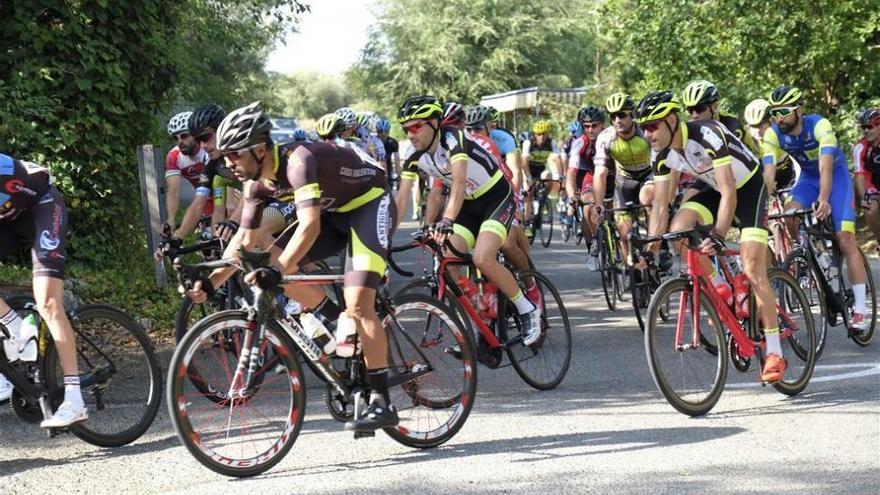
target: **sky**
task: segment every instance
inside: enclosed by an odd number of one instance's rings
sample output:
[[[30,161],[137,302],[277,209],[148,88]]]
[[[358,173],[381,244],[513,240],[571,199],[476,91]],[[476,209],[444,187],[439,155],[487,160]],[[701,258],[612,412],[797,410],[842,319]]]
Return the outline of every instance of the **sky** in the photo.
[[[331,74],[340,74],[357,60],[361,48],[365,45],[367,37],[367,28],[376,20],[367,8],[370,2],[366,0],[316,0],[307,2],[311,7],[311,12],[303,15],[298,32],[289,34],[286,38],[286,46],[279,42],[270,54],[266,64],[266,70],[282,73],[286,73],[296,70],[311,70]]]

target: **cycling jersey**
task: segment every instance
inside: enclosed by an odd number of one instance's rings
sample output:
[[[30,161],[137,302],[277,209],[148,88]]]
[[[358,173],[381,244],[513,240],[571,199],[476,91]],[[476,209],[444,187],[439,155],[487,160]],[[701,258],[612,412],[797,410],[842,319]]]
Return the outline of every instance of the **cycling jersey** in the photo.
[[[595,146],[588,134],[584,134],[572,140],[570,149],[568,153],[568,159],[567,168],[571,169],[575,168],[584,173],[593,173],[594,169],[595,151]],[[610,170],[609,174],[614,175],[614,170]]]
[[[327,143],[300,144],[293,149],[287,146],[277,149],[275,179],[259,178],[245,182],[243,193],[244,204],[241,221],[242,228],[255,229],[260,225],[262,211],[269,200],[274,199],[284,202],[292,202],[298,207],[319,206],[322,212],[345,212],[352,211],[383,194],[386,181],[385,173],[373,160],[350,149]]]
[[[636,127],[636,134],[628,140],[619,136],[616,128],[610,127],[601,132],[597,138],[595,146],[596,150],[594,160],[596,168],[616,168],[620,173],[624,177],[636,180],[641,180],[651,172],[651,156],[649,144],[642,134],[641,130]]]
[[[838,146],[837,138],[829,121],[821,116],[814,114],[802,116],[803,123],[801,134],[794,136],[780,132],[777,123],[772,124],[770,129],[765,133],[762,142],[762,163],[766,165],[780,162],[788,152],[800,165],[803,172],[819,172],[819,156],[824,155],[831,155],[834,160],[834,168],[842,167],[849,168],[846,158]]]
[[[66,208],[61,193],[51,185],[51,178],[47,168],[30,162],[16,160],[7,155],[0,154],[0,257],[6,257],[17,253],[22,248],[22,240],[28,241],[32,246],[33,276],[46,276],[62,279],[64,275],[66,235],[68,229]]]
[[[729,165],[733,174],[737,189],[742,188],[759,169],[759,162],[752,152],[724,126],[713,120],[681,122],[681,128],[684,147],[680,152],[669,147],[652,155],[651,164],[655,182],[668,181],[672,169],[689,174],[718,190],[715,174],[715,169]]]
[[[522,152],[522,156],[528,160],[530,166],[544,166],[551,155],[560,153],[558,147],[553,139],[548,136],[544,140],[542,144],[537,144],[537,138],[534,136],[523,142]]]
[[[489,131],[490,136],[497,146],[503,158],[508,154],[516,151],[517,147],[516,137],[509,131],[502,128],[496,128]]]
[[[735,116],[727,114],[719,114],[719,115],[717,120],[736,136],[741,141],[757,156],[760,152],[760,147],[758,143],[755,143],[751,136],[743,126],[740,120]]]
[[[864,177],[866,190],[875,189],[880,182],[880,146],[872,145],[868,140],[863,138],[853,147],[853,161],[855,174]]]
[[[416,151],[410,146],[410,153],[404,158],[402,175],[404,179],[416,180],[419,170],[441,181],[447,186],[453,186],[451,163],[461,160],[467,160],[467,177],[465,185],[465,199],[476,199],[486,192],[503,177],[499,162],[492,152],[490,146],[491,140],[454,127],[441,128],[439,145],[433,153],[427,151]]]
[[[227,187],[233,187],[241,191],[242,184],[227,166],[223,158],[213,160],[209,160],[203,168],[196,187],[195,194],[207,197],[212,195],[214,204],[219,206],[225,204],[225,191]]]
[[[182,176],[193,185],[194,188],[198,186],[199,177],[205,164],[208,160],[207,152],[200,146],[193,156],[183,154],[177,146],[167,153],[165,165],[166,170],[165,175],[166,178],[173,176]]]

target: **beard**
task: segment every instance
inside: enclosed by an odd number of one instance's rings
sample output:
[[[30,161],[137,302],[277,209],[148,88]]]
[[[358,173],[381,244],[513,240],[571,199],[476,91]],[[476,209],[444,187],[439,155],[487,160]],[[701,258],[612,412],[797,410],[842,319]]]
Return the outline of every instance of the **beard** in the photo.
[[[196,149],[196,143],[192,143],[194,144],[186,145],[187,146],[182,145],[178,145],[179,148],[182,153],[186,155],[191,156],[193,155]]]
[[[798,125],[800,121],[800,117],[798,116],[793,123],[784,122],[778,122],[778,126],[781,132],[788,134],[792,130]]]

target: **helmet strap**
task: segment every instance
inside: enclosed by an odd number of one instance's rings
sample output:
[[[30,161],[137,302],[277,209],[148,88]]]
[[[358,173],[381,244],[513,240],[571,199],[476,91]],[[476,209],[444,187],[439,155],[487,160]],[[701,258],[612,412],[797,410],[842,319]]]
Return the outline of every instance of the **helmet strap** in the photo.
[[[434,131],[433,135],[432,140],[427,148],[428,151],[432,151],[436,142],[438,142],[438,138],[440,133],[440,130],[439,119],[437,127],[430,122],[426,124]]]
[[[667,120],[664,117],[664,123],[670,131],[670,147],[672,147],[680,127],[680,120],[678,116],[679,115],[675,115],[676,123],[674,129],[669,125]],[[683,142],[682,145],[683,148]]]

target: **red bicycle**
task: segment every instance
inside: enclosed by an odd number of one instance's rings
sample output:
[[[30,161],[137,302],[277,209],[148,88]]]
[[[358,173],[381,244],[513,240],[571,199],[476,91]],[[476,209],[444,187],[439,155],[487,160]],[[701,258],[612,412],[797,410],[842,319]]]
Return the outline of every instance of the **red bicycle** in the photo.
[[[427,250],[434,257],[434,269],[423,277],[404,286],[398,293],[421,292],[431,295],[447,303],[457,315],[462,327],[471,331],[477,346],[477,360],[491,369],[501,368],[505,351],[515,370],[524,381],[536,389],[545,390],[556,388],[564,379],[570,364],[572,342],[568,315],[558,291],[544,275],[534,270],[513,271],[520,288],[526,293],[526,282],[536,283],[541,295],[541,337],[531,345],[523,345],[522,328],[515,306],[490,282],[476,270],[469,254],[459,252],[447,241],[446,246],[455,257],[444,257],[441,246],[420,233],[410,245],[393,248],[392,253],[418,248]],[[452,266],[460,266],[462,274],[470,272],[470,277],[455,275],[448,269]],[[407,276],[413,276],[396,267],[396,271]]]
[[[777,190],[771,195],[770,199],[768,212],[771,214],[768,225],[772,242],[771,250],[773,254],[774,265],[778,267],[784,267],[787,261],[787,257],[794,247],[794,242],[784,219],[778,218],[774,218],[773,214],[784,212],[785,202],[786,196],[790,193],[791,188]]]
[[[698,245],[708,234],[709,228],[699,227],[691,230],[674,232],[644,239],[649,242],[664,239],[671,242],[681,240],[686,261],[681,275],[662,284],[653,295],[648,309],[645,345],[648,362],[653,378],[661,393],[676,410],[691,416],[703,415],[712,409],[721,396],[727,376],[728,357],[740,372],[748,371],[752,357],[758,356],[762,368],[766,347],[754,297],[743,277],[735,281],[738,250],[726,249],[714,259],[730,286],[737,287],[731,305],[715,288],[700,261],[708,256],[700,252]],[[802,391],[810,380],[816,359],[816,343],[815,324],[811,317],[804,317],[804,309],[809,307],[808,300],[794,278],[785,270],[770,268],[767,275],[776,297],[776,306],[784,357],[788,365],[783,379],[771,385],[781,393],[792,396]],[[744,301],[737,309],[737,300]]]

